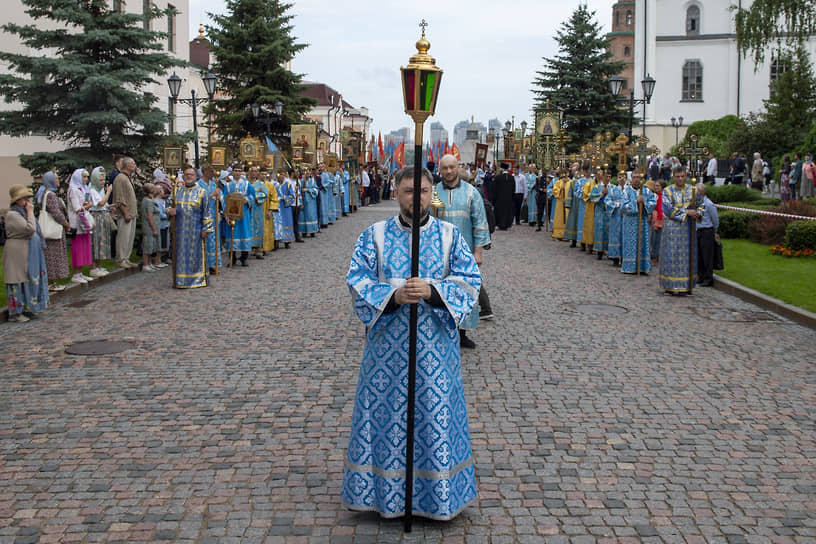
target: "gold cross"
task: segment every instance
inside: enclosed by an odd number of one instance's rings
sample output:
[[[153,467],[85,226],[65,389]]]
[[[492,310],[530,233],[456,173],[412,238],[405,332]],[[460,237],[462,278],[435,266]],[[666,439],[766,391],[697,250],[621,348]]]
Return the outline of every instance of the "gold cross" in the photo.
[[[689,160],[689,165],[692,175],[698,174],[697,165],[698,158],[706,153],[706,149],[697,148],[697,136],[693,134],[689,136],[690,143],[689,147],[683,148],[683,151]]]
[[[645,173],[646,165],[646,157],[657,152],[657,148],[654,146],[648,147],[648,137],[642,136],[638,138],[639,144],[634,148],[635,154],[638,158],[638,169],[641,173]]]

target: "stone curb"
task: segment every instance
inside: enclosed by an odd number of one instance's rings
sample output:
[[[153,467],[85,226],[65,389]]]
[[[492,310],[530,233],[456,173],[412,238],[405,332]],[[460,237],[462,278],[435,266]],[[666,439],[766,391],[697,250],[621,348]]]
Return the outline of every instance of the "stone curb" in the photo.
[[[754,290],[728,279],[715,275],[714,287],[719,290],[783,316],[809,328],[816,329],[816,314],[792,305]]]
[[[139,272],[140,268],[123,269],[118,267],[110,271],[107,276],[97,278],[86,284],[68,284],[65,290],[56,292],[49,292],[49,304],[56,301],[63,302],[69,301],[82,296],[89,291],[113,281],[120,279],[132,274]],[[0,307],[0,322],[8,322],[8,306]]]

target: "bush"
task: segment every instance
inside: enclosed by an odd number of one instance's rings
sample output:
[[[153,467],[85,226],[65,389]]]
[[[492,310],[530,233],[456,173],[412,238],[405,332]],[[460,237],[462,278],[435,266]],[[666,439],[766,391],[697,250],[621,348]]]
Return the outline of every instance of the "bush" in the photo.
[[[715,203],[746,202],[751,202],[758,201],[763,199],[761,191],[752,189],[742,185],[724,185],[722,186],[712,186],[707,188],[706,192],[706,196]]]
[[[744,212],[729,210],[722,210],[719,214],[719,224],[718,233],[722,238],[737,239],[748,239],[748,223],[757,216],[749,212]]]
[[[754,215],[747,225],[747,231],[748,237],[751,241],[767,245],[780,244],[784,242],[786,230],[789,224],[796,221],[789,218],[766,215]]]
[[[811,220],[792,221],[788,226],[784,238],[785,247],[794,250],[805,250],[807,249],[816,250],[816,221]]]

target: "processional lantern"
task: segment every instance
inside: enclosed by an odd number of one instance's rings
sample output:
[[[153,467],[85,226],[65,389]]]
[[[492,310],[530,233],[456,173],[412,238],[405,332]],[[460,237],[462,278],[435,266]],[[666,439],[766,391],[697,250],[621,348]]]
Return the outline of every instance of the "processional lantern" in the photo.
[[[417,53],[409,59],[409,64],[405,67],[401,67],[401,75],[405,113],[412,117],[415,124],[415,139],[412,220],[411,231],[411,277],[419,277],[421,196],[423,124],[435,112],[442,72],[435,64],[435,59],[428,54],[430,44],[425,37],[426,21],[421,20],[422,36],[416,43]],[[407,387],[406,452],[404,527],[405,532],[411,532],[413,503],[414,473],[413,461],[414,449],[414,433],[418,321],[418,304],[410,304],[409,324],[408,381]]]

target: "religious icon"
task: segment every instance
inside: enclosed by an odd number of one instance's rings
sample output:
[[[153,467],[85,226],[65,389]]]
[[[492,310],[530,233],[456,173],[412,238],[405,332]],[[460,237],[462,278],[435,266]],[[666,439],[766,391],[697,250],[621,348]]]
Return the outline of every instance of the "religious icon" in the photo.
[[[475,156],[474,163],[479,167],[483,167],[486,161],[488,148],[487,144],[476,143]]]
[[[213,166],[226,166],[226,148],[222,147],[209,147],[210,157],[210,164]]]
[[[317,148],[317,124],[313,123],[303,124],[291,125],[290,130],[290,141],[294,152],[294,147],[300,147],[302,152],[301,159],[305,164],[315,165],[315,156],[314,152]]]
[[[303,159],[303,147],[301,146],[293,146],[292,149],[292,157],[294,161],[302,161]]]
[[[559,131],[559,123],[553,115],[549,114],[546,114],[541,117],[537,126],[537,133],[541,135],[548,136],[557,136]]]
[[[164,167],[167,169],[176,169],[182,167],[182,158],[183,152],[182,148],[168,147],[163,150]]]
[[[326,164],[327,168],[331,171],[337,169],[338,158],[336,153],[326,153]]]
[[[250,161],[255,162],[260,162],[262,158],[261,150],[264,148],[258,138],[244,138],[239,143],[240,156],[241,160],[248,162]]]

